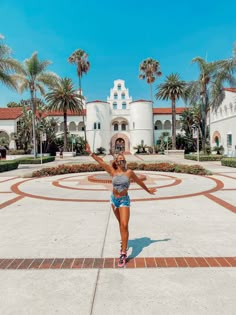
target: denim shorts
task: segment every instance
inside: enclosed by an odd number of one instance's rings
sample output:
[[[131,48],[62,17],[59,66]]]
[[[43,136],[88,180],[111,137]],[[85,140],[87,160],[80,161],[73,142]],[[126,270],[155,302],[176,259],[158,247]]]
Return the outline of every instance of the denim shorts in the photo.
[[[113,204],[116,208],[123,207],[130,207],[130,198],[128,194],[124,196],[120,197],[115,197],[112,193],[111,198],[111,204]]]

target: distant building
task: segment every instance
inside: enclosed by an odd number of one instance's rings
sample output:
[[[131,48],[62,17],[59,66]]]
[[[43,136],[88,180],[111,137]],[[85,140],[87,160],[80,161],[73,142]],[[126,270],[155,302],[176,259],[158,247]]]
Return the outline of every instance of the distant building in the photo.
[[[113,88],[110,90],[110,94],[106,101],[97,100],[84,103],[84,110],[87,138],[92,150],[96,151],[97,148],[102,147],[106,148],[106,153],[117,151],[123,151],[129,153],[135,153],[134,147],[141,144],[153,146],[153,137],[155,137],[155,144],[163,132],[168,132],[171,137],[172,119],[171,108],[152,108],[152,102],[149,100],[133,100],[129,94],[129,90],[125,86],[125,80],[115,80]],[[0,138],[3,134],[10,138],[11,133],[17,132],[17,122],[21,115],[21,108],[0,108]],[[80,115],[68,112],[68,130],[71,134],[83,137],[83,133],[84,127],[82,114]],[[63,114],[59,112],[47,112],[45,116],[57,118],[58,122],[56,129],[58,136],[63,133],[64,126],[63,123]],[[176,108],[176,119],[177,133],[180,132],[180,115],[185,108]]]
[[[211,110],[210,115],[210,129],[211,145],[212,147],[221,145],[225,148],[225,152],[223,152],[229,156],[236,156],[236,88],[225,88],[225,97],[223,101],[220,106],[216,109]]]

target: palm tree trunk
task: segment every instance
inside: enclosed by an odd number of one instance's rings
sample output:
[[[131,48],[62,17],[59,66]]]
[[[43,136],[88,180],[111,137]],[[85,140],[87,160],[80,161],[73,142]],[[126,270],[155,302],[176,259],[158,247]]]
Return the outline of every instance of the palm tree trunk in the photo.
[[[64,111],[64,151],[67,151],[67,113],[68,112]]]
[[[86,132],[85,119],[82,111],[82,116],[84,128],[84,132],[85,144],[86,146],[87,141]],[[82,93],[81,77],[79,74],[79,92],[81,103],[82,101],[82,95],[81,91]]]
[[[37,156],[37,146],[36,135],[35,120],[36,110],[35,105],[34,90],[32,89],[30,90],[31,96],[32,112],[32,132],[34,153],[34,158],[38,157]]]
[[[175,99],[172,99],[172,150],[175,150],[176,148],[176,112]]]

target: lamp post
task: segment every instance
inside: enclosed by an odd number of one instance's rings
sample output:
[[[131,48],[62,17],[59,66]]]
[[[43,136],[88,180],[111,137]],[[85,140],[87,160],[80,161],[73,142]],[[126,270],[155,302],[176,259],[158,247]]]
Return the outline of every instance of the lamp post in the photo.
[[[193,137],[192,135],[193,139],[197,139],[197,159],[198,163],[200,159],[199,156],[199,130],[197,125],[196,127],[195,123],[193,126],[192,124]]]

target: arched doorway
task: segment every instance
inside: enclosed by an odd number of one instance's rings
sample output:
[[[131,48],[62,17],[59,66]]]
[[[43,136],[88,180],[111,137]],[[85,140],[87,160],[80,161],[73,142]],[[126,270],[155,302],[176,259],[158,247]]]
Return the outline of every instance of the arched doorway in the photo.
[[[118,138],[115,142],[115,152],[124,152],[125,150],[125,142],[123,138]]]
[[[130,151],[130,141],[126,134],[121,133],[117,133],[111,138],[110,145],[110,153],[113,154],[117,152],[121,152],[122,151],[125,153],[129,153]]]

